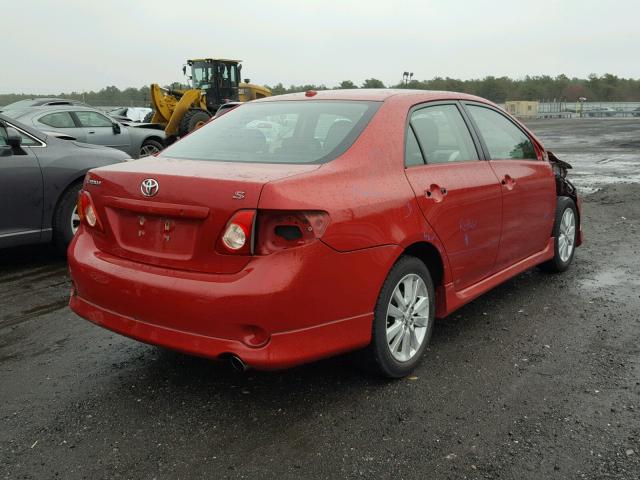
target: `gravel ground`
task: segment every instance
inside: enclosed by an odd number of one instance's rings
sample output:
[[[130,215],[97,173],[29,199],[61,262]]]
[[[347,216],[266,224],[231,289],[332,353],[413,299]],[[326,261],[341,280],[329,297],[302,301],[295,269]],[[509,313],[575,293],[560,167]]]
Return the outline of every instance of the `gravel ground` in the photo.
[[[388,382],[361,373],[342,357],[282,372],[235,374],[221,365],[144,345],[105,331],[73,315],[66,306],[69,286],[65,263],[43,246],[0,251],[0,478],[128,479],[207,478],[364,478],[639,479],[640,469],[640,186],[634,177],[640,164],[637,142],[640,120],[550,120],[530,123],[550,148],[574,164],[574,177],[587,192],[584,209],[585,245],[578,250],[574,266],[563,275],[546,275],[534,269],[511,280],[437,324],[430,350],[412,378]]]

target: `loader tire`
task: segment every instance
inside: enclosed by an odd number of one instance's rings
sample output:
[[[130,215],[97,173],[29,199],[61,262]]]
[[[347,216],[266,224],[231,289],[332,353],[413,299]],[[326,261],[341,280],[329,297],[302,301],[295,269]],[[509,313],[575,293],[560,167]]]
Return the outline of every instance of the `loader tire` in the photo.
[[[181,136],[185,135],[202,126],[212,117],[207,111],[200,109],[189,109],[185,114],[181,120],[179,126],[179,135]]]

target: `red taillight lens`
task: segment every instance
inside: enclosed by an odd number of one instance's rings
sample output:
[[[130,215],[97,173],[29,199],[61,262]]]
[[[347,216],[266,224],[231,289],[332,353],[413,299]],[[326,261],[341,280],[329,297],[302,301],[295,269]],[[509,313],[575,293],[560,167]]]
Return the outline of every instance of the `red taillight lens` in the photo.
[[[242,210],[235,213],[229,221],[222,232],[217,244],[217,248],[220,253],[242,255],[249,255],[253,253],[253,234],[255,214],[255,210]]]
[[[102,225],[97,215],[96,210],[90,195],[87,191],[82,190],[79,192],[77,205],[78,209],[78,214],[81,221],[92,228],[96,228],[102,231]]]
[[[324,233],[329,223],[329,216],[326,212],[318,211],[260,211],[258,215],[255,253],[264,255],[285,249],[305,245],[321,237]]]

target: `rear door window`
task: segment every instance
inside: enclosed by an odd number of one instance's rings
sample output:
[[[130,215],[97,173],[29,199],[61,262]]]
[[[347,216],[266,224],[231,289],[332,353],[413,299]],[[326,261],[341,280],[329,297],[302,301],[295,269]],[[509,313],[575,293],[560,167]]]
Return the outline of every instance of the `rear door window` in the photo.
[[[163,155],[169,157],[199,160],[268,163],[322,163],[332,160],[342,153],[351,145],[364,129],[379,107],[380,102],[360,101],[307,100],[301,101],[274,101],[244,104],[209,123],[166,149]]]
[[[106,116],[90,111],[76,111],[75,114],[78,118],[80,122],[82,127],[88,127],[92,128],[99,127],[112,127],[113,122],[109,120]]]
[[[51,113],[43,116],[38,119],[38,122],[45,125],[56,128],[75,128],[76,126],[72,117],[69,112],[57,112],[55,113]]]
[[[407,131],[407,137],[405,151],[405,166],[407,167],[419,165],[424,165],[424,161],[419,145],[412,127],[409,127]]]
[[[414,111],[411,117],[411,125],[415,132],[427,164],[471,161],[475,161],[479,159],[472,137],[461,114],[456,105],[433,105]]]
[[[481,135],[488,150],[489,155],[492,160],[517,159],[524,159],[537,160],[537,156],[532,141],[515,125],[501,114],[489,108],[480,106],[467,104],[466,107],[474,121]]]

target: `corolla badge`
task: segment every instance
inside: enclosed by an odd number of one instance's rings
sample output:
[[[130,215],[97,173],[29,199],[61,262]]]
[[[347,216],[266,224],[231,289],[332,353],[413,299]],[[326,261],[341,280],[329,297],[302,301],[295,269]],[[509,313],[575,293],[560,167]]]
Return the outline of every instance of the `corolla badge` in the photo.
[[[157,194],[159,190],[159,185],[156,179],[148,178],[142,181],[140,189],[142,194],[147,197],[151,197]]]

